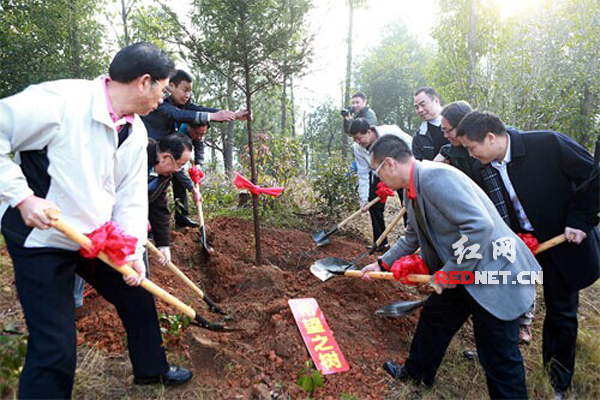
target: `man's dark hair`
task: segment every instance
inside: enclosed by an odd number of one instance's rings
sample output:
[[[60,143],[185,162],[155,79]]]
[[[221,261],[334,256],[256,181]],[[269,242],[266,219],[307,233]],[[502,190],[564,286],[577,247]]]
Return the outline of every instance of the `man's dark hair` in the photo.
[[[149,74],[153,79],[160,80],[170,77],[175,67],[173,60],[168,55],[155,45],[147,42],[139,42],[123,48],[116,54],[111,63],[109,69],[109,75],[112,80],[122,83],[128,83],[145,74]]]
[[[440,98],[439,94],[431,87],[425,86],[417,89],[414,95],[415,97],[421,93],[425,93],[432,101],[435,98],[440,99]]]
[[[358,92],[353,95],[352,94],[352,98],[358,97],[362,99],[362,100],[366,100],[366,96],[365,94],[361,92]]]
[[[350,136],[354,136],[358,134],[365,134],[369,130],[371,126],[368,121],[364,118],[358,118],[354,120],[353,121],[350,128]]]
[[[180,159],[185,150],[192,151],[192,144],[191,140],[188,136],[178,133],[174,133],[160,138],[157,142],[157,152],[162,153],[166,152],[172,155],[175,160]]]
[[[456,101],[446,105],[441,112],[441,116],[447,119],[451,126],[451,127],[456,128],[459,124],[462,119],[468,114],[473,111],[469,103],[465,101]]]
[[[457,128],[457,136],[466,136],[471,141],[479,142],[479,143],[483,142],[488,132],[490,132],[496,135],[506,135],[506,127],[498,116],[489,112],[485,112],[473,111],[462,119]]]
[[[191,75],[185,71],[181,70],[176,70],[172,77],[170,79],[170,83],[174,83],[175,86],[178,86],[182,81],[186,81],[192,84],[193,80],[193,79]]]
[[[412,151],[404,141],[398,137],[393,135],[384,135],[375,141],[371,147],[370,152],[371,156],[375,162],[379,165],[385,158],[390,157],[399,162],[406,162],[412,155]]]

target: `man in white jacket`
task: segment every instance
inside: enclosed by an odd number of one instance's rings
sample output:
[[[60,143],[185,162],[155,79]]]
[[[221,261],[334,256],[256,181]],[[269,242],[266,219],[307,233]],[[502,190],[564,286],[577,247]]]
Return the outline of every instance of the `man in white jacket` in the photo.
[[[403,131],[396,125],[384,125],[378,126],[370,125],[366,119],[362,118],[358,118],[353,121],[350,130],[351,135],[354,141],[353,148],[359,181],[359,190],[360,206],[364,213],[367,211],[366,204],[376,197],[377,184],[381,181],[373,172],[374,170],[370,161],[370,149],[372,144],[379,138],[386,135],[393,135],[398,137],[404,141],[409,147],[412,145],[412,137]],[[373,241],[376,241],[385,229],[384,211],[385,207],[385,203],[377,203],[368,210],[371,217],[373,232]],[[376,251],[381,252],[386,252],[389,248],[386,239]]]
[[[165,53],[151,43],[137,43],[120,50],[110,64],[109,76],[92,80],[62,80],[33,85],[16,95],[0,100],[0,227],[13,262],[17,289],[29,332],[27,356],[20,379],[19,398],[71,398],[76,362],[76,333],[74,319],[73,285],[76,272],[91,284],[102,296],[115,305],[127,332],[128,347],[136,384],[162,382],[166,384],[183,383],[191,378],[191,371],[168,365],[162,343],[153,296],[138,286],[146,276],[142,257],[147,238],[148,195],[147,190],[147,132],[139,116],[148,114],[162,102],[174,63]],[[139,275],[121,278],[121,274],[99,261],[92,262],[79,255],[77,245],[55,229],[50,229],[50,221],[43,211],[49,208],[59,208],[63,219],[78,231],[89,233],[108,221],[115,221],[127,235],[137,238],[137,250],[128,260]]]

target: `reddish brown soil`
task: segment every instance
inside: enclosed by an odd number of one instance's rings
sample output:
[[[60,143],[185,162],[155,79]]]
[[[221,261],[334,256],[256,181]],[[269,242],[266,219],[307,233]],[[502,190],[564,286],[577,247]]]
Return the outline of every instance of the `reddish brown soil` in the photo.
[[[334,238],[331,244],[315,250],[310,233],[265,227],[261,230],[264,267],[253,266],[254,247],[252,222],[233,218],[220,218],[209,222],[209,241],[216,250],[210,258],[201,251],[198,237],[193,229],[173,232],[172,251],[175,263],[216,301],[234,317],[229,325],[245,329],[240,333],[221,334],[194,327],[187,328],[177,346],[189,357],[198,384],[216,386],[224,398],[251,397],[255,386],[261,382],[275,391],[275,383],[282,384],[285,392],[293,398],[299,398],[303,392],[295,385],[297,373],[306,360],[310,359],[287,303],[290,298],[313,297],[317,300],[334,335],[350,366],[348,372],[326,376],[324,386],[314,393],[315,398],[339,398],[342,393],[354,394],[361,399],[383,398],[387,390],[386,375],[380,367],[386,359],[405,359],[417,316],[393,319],[376,317],[374,311],[395,300],[417,298],[403,291],[400,285],[389,281],[366,282],[359,279],[336,277],[323,283],[310,273],[309,267],[316,259],[335,256],[350,260],[365,250],[365,244],[353,240]],[[111,351],[124,352],[124,332],[113,308],[93,292],[86,300],[86,315],[78,321],[79,343],[92,343]],[[206,318],[216,321],[220,317],[209,312],[204,304],[168,270],[160,269],[151,257],[152,280],[193,307]],[[158,301],[159,311],[176,312]]]

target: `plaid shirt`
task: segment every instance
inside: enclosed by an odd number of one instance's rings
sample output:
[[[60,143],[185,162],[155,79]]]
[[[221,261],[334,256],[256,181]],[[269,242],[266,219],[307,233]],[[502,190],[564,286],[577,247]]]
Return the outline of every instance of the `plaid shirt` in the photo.
[[[510,227],[511,225],[509,210],[503,194],[503,185],[501,177],[498,171],[489,164],[481,167],[481,174],[484,184],[488,191],[488,195],[505,223]]]

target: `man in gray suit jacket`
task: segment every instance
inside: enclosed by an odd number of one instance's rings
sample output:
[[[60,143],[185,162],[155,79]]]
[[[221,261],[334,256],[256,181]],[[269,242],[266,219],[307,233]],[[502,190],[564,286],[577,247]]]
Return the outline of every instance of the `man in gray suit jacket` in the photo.
[[[408,223],[406,234],[378,262],[365,267],[363,271],[377,271],[388,266],[401,257],[414,253],[420,246],[422,257],[432,273],[437,270],[444,272],[459,271],[474,273],[499,272],[505,274],[498,284],[436,284],[436,293],[429,298],[423,307],[408,359],[403,366],[388,362],[383,366],[389,374],[400,380],[412,380],[429,385],[433,384],[437,369],[452,338],[469,316],[473,317],[475,339],[480,361],[485,370],[490,398],[527,398],[527,393],[523,363],[518,344],[518,317],[530,307],[534,299],[534,285],[519,283],[518,278],[540,269],[535,257],[520,238],[505,224],[487,195],[463,173],[447,165],[426,161],[416,161],[404,141],[392,136],[385,136],[374,143],[371,152],[371,163],[380,177],[392,190],[407,189],[405,199],[407,205]],[[499,243],[509,240],[513,243],[512,254],[498,255]]]

